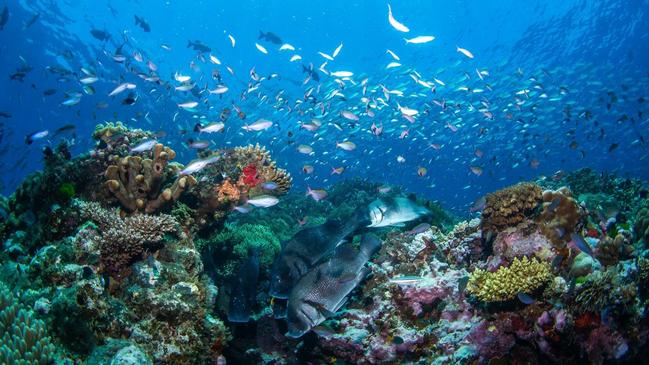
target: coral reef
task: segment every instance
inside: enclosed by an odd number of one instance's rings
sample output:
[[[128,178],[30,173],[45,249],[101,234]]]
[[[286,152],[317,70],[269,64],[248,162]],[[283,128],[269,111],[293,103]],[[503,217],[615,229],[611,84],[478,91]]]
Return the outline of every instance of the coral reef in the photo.
[[[513,227],[530,217],[536,208],[541,203],[542,195],[542,190],[538,185],[530,183],[521,183],[487,195],[486,202],[482,215],[482,229],[483,233],[488,232],[496,233],[508,227]]]
[[[113,155],[108,159],[111,163],[107,168],[105,174],[107,179],[106,186],[124,208],[131,212],[141,210],[147,213],[153,213],[168,203],[179,199],[181,194],[196,183],[196,179],[190,175],[177,176],[170,187],[163,188],[163,184],[179,171],[178,166],[168,163],[175,158],[175,151],[158,143],[153,146],[151,151],[146,153],[152,156],[143,158],[139,155],[132,155],[124,157]]]
[[[183,166],[174,162],[175,152],[157,141],[155,134],[116,123],[97,126],[94,151],[73,158],[65,144],[44,151],[45,169],[27,178],[9,199],[0,198],[0,278],[13,288],[14,295],[0,283],[0,325],[4,334],[0,362],[16,363],[19,356],[33,363],[44,363],[137,364],[292,363],[398,363],[465,364],[535,363],[635,363],[646,354],[649,283],[647,240],[649,205],[643,183],[586,170],[508,187],[487,196],[481,217],[459,222],[434,202],[419,201],[433,213],[408,226],[372,229],[382,240],[381,249],[370,259],[368,274],[337,313],[299,339],[287,339],[281,300],[267,294],[273,260],[285,242],[302,228],[318,225],[329,219],[344,219],[376,198],[404,192],[360,179],[345,180],[327,189],[328,197],[318,202],[301,192],[289,193],[292,177],[272,161],[267,150],[257,145],[198,152],[198,159],[211,159],[205,167],[189,175],[178,175]],[[237,276],[249,262],[255,268],[248,295],[252,323],[224,323],[239,284]],[[279,204],[267,209],[252,209],[245,201],[260,195],[283,196]],[[359,243],[359,235],[348,238],[352,246]]]
[[[467,285],[467,291],[479,299],[486,302],[503,301],[514,299],[520,293],[532,293],[551,280],[552,274],[548,263],[534,258],[530,259],[524,257],[521,259],[515,258],[509,267],[501,267],[495,272],[489,272],[479,269],[477,269],[472,272]]]
[[[47,334],[45,324],[40,320],[36,318],[34,313],[30,309],[22,307],[11,291],[6,287],[4,283],[0,282],[0,333],[2,334],[0,338],[0,363],[5,364],[37,364],[46,365],[52,363],[55,359],[56,350]]]

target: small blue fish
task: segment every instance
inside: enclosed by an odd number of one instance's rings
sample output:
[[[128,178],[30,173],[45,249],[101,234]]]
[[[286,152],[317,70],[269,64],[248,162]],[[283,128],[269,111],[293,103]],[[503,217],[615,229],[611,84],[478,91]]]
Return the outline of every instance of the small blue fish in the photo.
[[[278,188],[278,184],[274,182],[270,181],[269,181],[262,184],[262,188],[266,190],[274,190]]]
[[[525,293],[519,292],[517,295],[518,299],[524,304],[529,305],[533,304],[535,301],[535,299],[529,295]]]
[[[575,244],[579,249],[581,251],[587,254],[592,257],[593,253],[592,249],[589,244],[585,241],[581,235],[576,233],[572,233],[571,236],[572,242],[576,243]]]
[[[44,130],[42,131],[34,132],[27,135],[25,139],[25,143],[29,145],[33,143],[34,141],[42,139],[48,136],[49,135],[49,131],[48,130]]]

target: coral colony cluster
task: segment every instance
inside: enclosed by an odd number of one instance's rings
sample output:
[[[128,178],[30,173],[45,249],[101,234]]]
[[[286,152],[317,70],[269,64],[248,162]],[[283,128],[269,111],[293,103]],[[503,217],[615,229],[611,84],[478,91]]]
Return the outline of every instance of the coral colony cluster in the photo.
[[[91,153],[72,158],[65,145],[45,150],[45,169],[28,177],[10,198],[2,198],[0,295],[1,363],[48,364],[129,364],[318,363],[525,364],[638,363],[647,356],[649,276],[649,200],[644,183],[583,170],[512,186],[490,194],[478,203],[479,217],[459,222],[434,203],[423,202],[430,214],[404,228],[394,227],[373,230],[383,244],[367,265],[370,272],[351,293],[343,307],[299,338],[286,338],[287,325],[268,290],[271,268],[284,243],[302,229],[319,226],[329,219],[347,217],[389,190],[362,180],[349,180],[329,188],[328,197],[318,202],[301,194],[288,194],[292,180],[259,145],[199,153],[201,160],[211,162],[198,171],[174,162],[175,151],[155,141],[152,133],[118,124],[99,125],[93,136],[98,143]],[[249,322],[229,321],[237,311],[238,286],[250,266],[255,270]],[[252,210],[244,203],[259,196],[284,196],[276,207]]]

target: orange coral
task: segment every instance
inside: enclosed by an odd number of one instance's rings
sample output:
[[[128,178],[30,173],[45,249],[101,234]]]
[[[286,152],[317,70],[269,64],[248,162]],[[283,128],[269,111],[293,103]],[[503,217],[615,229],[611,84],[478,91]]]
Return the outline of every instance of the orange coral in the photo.
[[[483,232],[490,232],[497,233],[506,228],[515,226],[522,222],[532,214],[537,206],[541,203],[541,196],[542,190],[538,185],[531,183],[522,183],[503,189],[487,195],[485,207],[482,214],[482,219],[481,223]]]
[[[239,201],[241,194],[240,190],[227,178],[224,182],[216,186],[217,196],[217,200],[220,204],[224,204],[235,203]]]

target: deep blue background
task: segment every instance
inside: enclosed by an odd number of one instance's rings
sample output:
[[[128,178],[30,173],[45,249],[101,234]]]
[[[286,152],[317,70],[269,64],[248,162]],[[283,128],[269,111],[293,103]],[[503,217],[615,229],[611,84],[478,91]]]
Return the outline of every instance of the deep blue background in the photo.
[[[622,1],[391,1],[395,17],[412,29],[408,36],[433,34],[437,39],[429,45],[404,45],[403,34],[389,27],[386,1],[87,1],[6,1],[12,15],[0,36],[0,111],[11,112],[12,118],[0,120],[4,124],[0,158],[2,193],[9,194],[27,173],[40,168],[40,148],[51,141],[42,141],[30,146],[24,145],[25,134],[42,129],[53,130],[69,122],[78,125],[75,154],[88,150],[92,145],[89,135],[97,122],[119,119],[135,127],[168,131],[165,141],[178,149],[180,162],[186,163],[195,156],[181,144],[186,137],[175,133],[180,128],[191,128],[197,120],[181,110],[173,123],[177,103],[191,98],[154,90],[106,56],[120,44],[123,31],[132,39],[126,55],[135,47],[158,66],[160,77],[173,83],[173,72],[208,78],[213,66],[195,59],[196,53],[186,48],[188,40],[198,39],[209,45],[220,59],[235,70],[234,77],[219,67],[231,92],[213,103],[212,117],[233,102],[244,107],[251,120],[261,117],[273,120],[284,129],[260,134],[241,134],[242,121],[233,120],[225,134],[209,137],[218,145],[258,142],[269,147],[278,163],[293,172],[296,190],[324,186],[341,178],[358,175],[382,182],[403,185],[462,212],[479,195],[520,180],[585,166],[648,179],[647,146],[635,141],[640,135],[649,139],[647,116],[639,117],[638,112],[648,109],[636,99],[647,96],[649,80],[649,0]],[[255,67],[259,75],[280,74],[283,80],[266,83],[261,90],[272,99],[280,89],[291,102],[303,96],[301,63],[288,63],[291,54],[264,42],[271,54],[263,55],[254,48],[259,30],[272,31],[294,46],[305,62],[319,65],[325,60],[317,54],[318,50],[330,54],[343,41],[343,50],[328,70],[348,70],[394,89],[411,78],[385,72],[385,65],[392,60],[385,53],[386,47],[399,54],[404,69],[415,69],[430,81],[433,77],[458,82],[465,70],[476,83],[475,68],[490,70],[488,82],[500,87],[492,94],[466,96],[476,106],[483,96],[489,97],[496,110],[506,109],[512,93],[533,83],[529,77],[539,78],[555,94],[561,84],[569,89],[569,101],[554,102],[539,100],[533,113],[528,108],[519,114],[529,125],[499,119],[488,121],[476,114],[461,114],[460,130],[454,134],[444,127],[446,119],[424,119],[413,125],[380,114],[381,122],[394,130],[378,141],[359,131],[325,132],[319,140],[298,129],[296,143],[310,143],[316,150],[315,156],[305,157],[286,144],[286,130],[309,118],[275,113],[268,104],[257,107],[253,96],[241,102],[237,94],[247,85],[249,68]],[[71,108],[60,106],[65,91],[82,91],[74,75],[65,83],[46,70],[47,66],[65,67],[79,74],[81,66],[90,66],[102,77],[93,96],[84,95],[80,104]],[[122,77],[138,85],[139,102],[132,106],[119,105],[125,93],[114,99],[106,97]],[[7,77],[21,65],[20,55],[33,69],[22,84]],[[334,144],[343,138],[352,138],[360,147],[350,154],[334,150]],[[91,27],[108,30],[113,39],[104,44],[89,35]],[[133,15],[145,17],[153,30],[147,34],[134,25]],[[579,149],[571,151],[563,131],[576,130]],[[584,108],[592,111],[600,126],[576,118]],[[471,62],[455,51],[456,44],[471,50],[477,57]],[[317,166],[314,176],[305,176],[299,172],[305,162]],[[606,109],[608,91],[620,99],[611,111]],[[36,12],[42,13],[36,23],[26,30],[22,24]],[[435,98],[462,99],[462,94],[444,93],[441,87]],[[567,102],[572,109],[573,121],[561,123]],[[486,173],[477,177],[469,171],[469,165],[482,165]],[[331,167],[348,166],[342,177],[330,175]],[[479,138],[475,132],[483,126],[493,131],[487,138]],[[396,137],[403,128],[409,128],[411,137],[402,141]],[[486,152],[482,160],[472,160],[476,146]],[[399,99],[405,105],[417,107],[423,100]],[[425,147],[436,141],[445,145],[439,152]],[[416,176],[419,165],[429,168],[426,178]],[[57,88],[54,96],[43,97],[43,90]],[[227,33],[235,36],[238,45],[232,49]],[[524,139],[525,132],[550,135]],[[536,170],[528,166],[533,157],[541,163]],[[406,156],[406,164],[396,164],[396,155]],[[624,114],[635,117],[633,121],[617,121]],[[96,109],[97,102],[108,102],[108,109]],[[372,121],[362,120],[361,130],[367,130]],[[605,128],[606,136],[598,141],[599,128]],[[607,151],[614,142],[620,145],[612,154]],[[189,64],[193,59],[200,69],[191,70]],[[423,142],[417,130],[430,139]],[[161,43],[171,47],[171,52],[161,48]],[[543,76],[541,69],[548,70],[551,76]],[[514,76],[519,67],[524,76]],[[486,162],[495,156],[498,163]],[[148,112],[151,123],[142,116]]]

